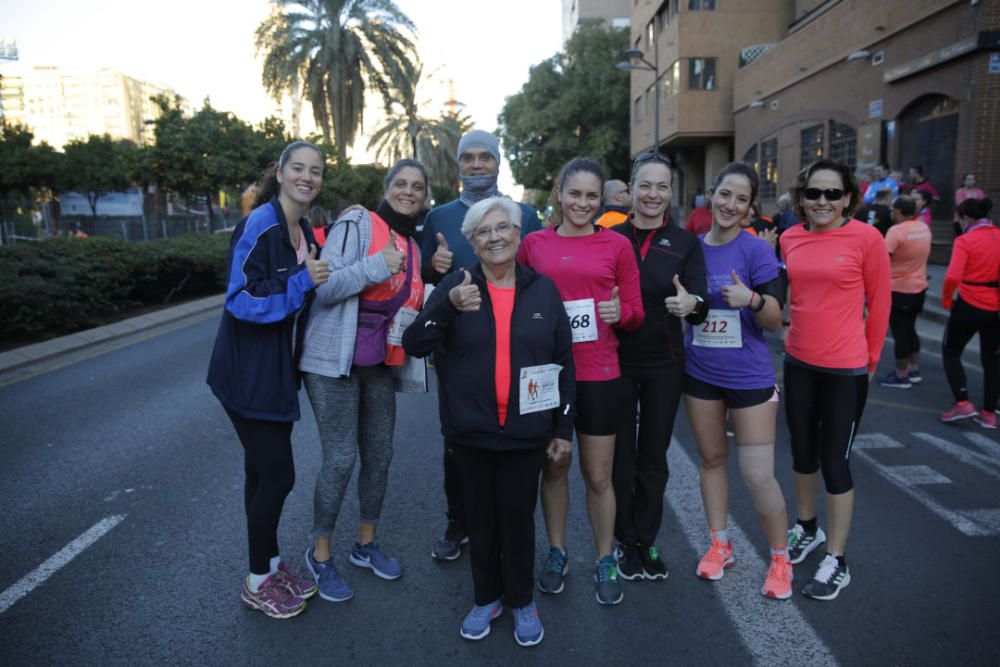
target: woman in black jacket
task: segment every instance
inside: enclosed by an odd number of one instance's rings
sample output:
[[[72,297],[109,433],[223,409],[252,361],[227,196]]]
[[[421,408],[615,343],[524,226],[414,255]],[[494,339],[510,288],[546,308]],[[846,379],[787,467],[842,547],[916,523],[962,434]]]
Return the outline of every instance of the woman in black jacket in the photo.
[[[446,446],[454,451],[461,475],[465,505],[468,509],[475,605],[461,626],[460,635],[468,639],[483,639],[504,605],[515,612],[515,640],[524,647],[540,643],[544,633],[533,598],[534,518],[540,471],[547,455],[556,460],[570,453],[573,428],[575,391],[570,326],[556,286],[548,279],[516,263],[521,223],[519,206],[507,198],[493,197],[471,206],[461,227],[480,260],[480,266],[446,276],[432,294],[420,315],[405,331],[402,342],[406,353],[422,358],[434,351],[437,374],[447,400],[441,409]]]
[[[665,580],[668,570],[654,543],[662,521],[663,497],[669,474],[666,456],[681,395],[684,355],[681,317],[693,325],[704,321],[708,309],[700,296],[706,289],[705,261],[697,236],[672,224],[667,213],[672,199],[672,170],[667,158],[657,153],[641,154],[634,163],[631,184],[634,211],[626,222],[611,228],[631,241],[639,267],[641,292],[646,318],[644,324],[634,332],[617,331],[625,409],[616,439],[613,473],[616,502],[615,536],[618,541],[618,574],[625,579]]]

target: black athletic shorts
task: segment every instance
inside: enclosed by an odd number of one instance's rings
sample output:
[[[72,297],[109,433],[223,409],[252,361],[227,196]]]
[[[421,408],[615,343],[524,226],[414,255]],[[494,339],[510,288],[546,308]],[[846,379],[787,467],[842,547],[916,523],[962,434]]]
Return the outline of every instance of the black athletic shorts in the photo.
[[[575,424],[577,433],[599,436],[616,435],[623,415],[623,405],[620,378],[607,381],[576,381],[576,409],[577,415]]]
[[[705,382],[686,374],[684,375],[683,393],[701,400],[723,400],[729,409],[738,409],[751,407],[771,401],[778,401],[779,392],[775,385],[752,389],[735,389],[727,388]]]

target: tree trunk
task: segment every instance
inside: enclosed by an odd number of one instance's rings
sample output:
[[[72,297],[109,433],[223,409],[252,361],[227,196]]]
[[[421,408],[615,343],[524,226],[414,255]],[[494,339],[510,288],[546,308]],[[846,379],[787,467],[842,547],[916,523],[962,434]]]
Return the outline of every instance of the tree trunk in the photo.
[[[212,225],[213,221],[213,216],[212,195],[208,194],[206,197],[207,207],[208,222],[207,223],[208,233],[213,231]]]
[[[99,195],[97,192],[90,190],[92,191],[88,191],[87,198],[92,211],[92,216],[96,218],[97,215],[96,210],[96,206]]]

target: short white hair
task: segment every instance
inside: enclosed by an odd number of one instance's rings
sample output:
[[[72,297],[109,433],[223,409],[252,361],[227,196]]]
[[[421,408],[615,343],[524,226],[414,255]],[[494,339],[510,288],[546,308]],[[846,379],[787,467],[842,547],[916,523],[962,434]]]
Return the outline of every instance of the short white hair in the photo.
[[[461,228],[462,233],[470,242],[477,227],[487,215],[494,210],[499,209],[505,213],[513,226],[520,229],[522,225],[521,216],[521,210],[518,204],[506,197],[495,196],[480,201],[470,207],[465,216]]]

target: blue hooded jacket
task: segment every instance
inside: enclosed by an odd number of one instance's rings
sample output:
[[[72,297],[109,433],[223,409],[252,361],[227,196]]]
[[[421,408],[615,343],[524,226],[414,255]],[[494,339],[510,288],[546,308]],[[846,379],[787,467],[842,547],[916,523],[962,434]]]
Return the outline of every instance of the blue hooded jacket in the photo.
[[[207,382],[215,395],[226,408],[244,418],[274,421],[294,421],[300,418],[298,398],[299,378],[297,369],[302,337],[315,286],[304,264],[299,264],[281,207],[275,197],[268,204],[258,207],[239,223],[233,232],[229,262],[229,275],[224,309],[209,366]],[[298,222],[308,246],[315,243],[315,237],[304,218]]]

